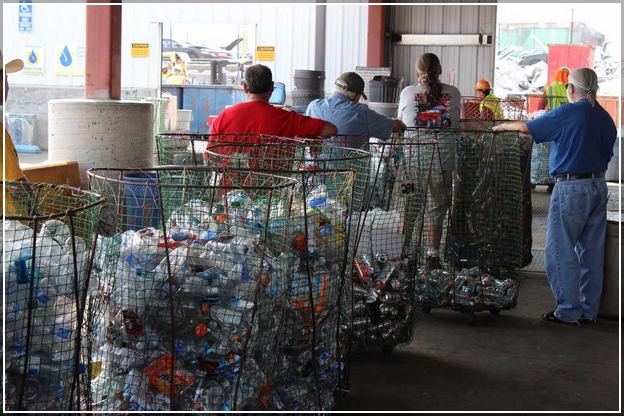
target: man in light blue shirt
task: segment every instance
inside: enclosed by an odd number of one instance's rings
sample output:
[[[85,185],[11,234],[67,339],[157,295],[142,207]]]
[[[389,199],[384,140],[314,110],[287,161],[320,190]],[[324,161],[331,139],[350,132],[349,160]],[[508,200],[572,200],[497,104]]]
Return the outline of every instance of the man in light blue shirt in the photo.
[[[335,82],[332,95],[326,99],[318,99],[311,102],[308,106],[305,114],[311,117],[318,118],[331,123],[337,127],[340,138],[334,142],[336,145],[367,150],[369,137],[375,137],[386,140],[394,132],[404,131],[406,127],[402,121],[386,117],[370,109],[367,105],[359,103],[361,97],[367,98],[364,92],[365,81],[355,72],[345,72]]]
[[[518,131],[530,134],[536,143],[552,142],[549,164],[550,173],[556,180],[550,203],[547,224],[545,255],[545,269],[556,303],[556,308],[542,316],[545,321],[571,324],[594,323],[597,318],[603,282],[606,227],[607,188],[604,173],[613,154],[613,146],[618,132],[610,116],[597,102],[598,78],[591,68],[578,68],[570,74],[566,88],[569,104],[564,104],[540,117],[528,122],[521,121],[506,123],[494,127],[495,131]]]

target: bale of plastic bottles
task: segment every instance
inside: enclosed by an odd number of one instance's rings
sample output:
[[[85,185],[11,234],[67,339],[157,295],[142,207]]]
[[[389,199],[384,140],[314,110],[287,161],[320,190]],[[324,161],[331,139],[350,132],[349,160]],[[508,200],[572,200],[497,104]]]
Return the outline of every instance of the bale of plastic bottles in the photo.
[[[286,242],[296,180],[252,171],[202,168],[187,169],[170,167],[143,171],[93,169],[89,171],[91,188],[102,193],[116,216],[113,233],[100,237],[94,267],[97,289],[92,292],[88,312],[91,337],[88,344],[90,389],[88,409],[111,411],[217,411],[270,409],[283,307],[288,295],[287,282],[298,259]]]
[[[415,304],[414,295],[416,271],[422,257],[423,230],[427,191],[437,142],[433,140],[423,140],[396,136],[385,142],[372,140],[369,144],[371,155],[369,188],[366,197],[366,211],[361,215],[358,228],[357,253],[354,264],[353,277],[353,301],[352,344],[355,349],[375,347],[389,351],[398,345],[411,341],[415,318]]]
[[[6,406],[7,410],[36,411],[64,411],[81,409],[85,398],[85,374],[88,363],[81,351],[84,341],[83,316],[88,289],[92,287],[91,273],[93,238],[103,200],[97,194],[64,186],[24,182],[6,182],[5,217],[3,224],[3,267],[5,283],[5,340],[3,354],[5,359],[4,376]]]

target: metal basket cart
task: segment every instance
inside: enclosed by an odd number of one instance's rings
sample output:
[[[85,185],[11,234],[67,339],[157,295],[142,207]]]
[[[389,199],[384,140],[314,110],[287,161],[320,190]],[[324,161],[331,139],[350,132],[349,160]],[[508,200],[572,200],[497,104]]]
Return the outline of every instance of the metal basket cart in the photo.
[[[521,133],[518,133],[518,140],[520,147],[520,172],[522,184],[522,260],[520,267],[525,267],[531,264],[533,258],[532,253],[532,189],[536,188],[532,181],[531,177],[533,169],[532,159],[535,155],[533,148],[539,145],[534,144],[530,135]],[[481,120],[477,121],[471,120],[462,120],[460,123],[460,129],[465,130],[482,130],[489,132],[496,125],[507,121],[496,121]]]
[[[350,302],[350,274],[354,250],[356,219],[364,192],[364,167],[368,168],[369,153],[359,150],[334,146],[328,147],[318,140],[292,140],[285,144],[273,143],[252,144],[237,142],[224,142],[208,146],[206,154],[208,163],[220,166],[246,167],[298,178],[300,185],[296,193],[290,244],[294,247],[299,259],[299,268],[291,277],[289,290],[290,296],[284,311],[284,331],[279,350],[278,373],[271,404],[275,410],[328,410],[334,406],[334,391],[345,388],[348,383],[345,366],[348,342]]]
[[[84,342],[83,321],[86,298],[90,284],[95,229],[98,225],[98,214],[104,201],[99,195],[67,186],[23,182],[6,182],[6,215],[3,227],[3,270],[5,274],[5,339],[3,355],[6,363],[4,377],[7,409],[25,411],[58,411],[79,410],[85,397],[84,389],[86,361],[80,350]]]
[[[425,205],[436,145],[434,140],[421,140],[408,137],[394,136],[387,141],[370,141],[369,146],[372,156],[371,161],[369,187],[366,199],[367,203],[358,228],[357,254],[353,276],[353,302],[352,343],[355,350],[378,346],[388,353],[398,345],[409,342],[412,337],[415,318],[415,301],[414,296],[416,271],[421,262]]]
[[[292,179],[248,170],[202,168],[161,167],[147,170],[92,169],[88,172],[91,188],[99,190],[116,220],[108,237],[101,237],[95,261],[97,288],[92,294],[88,307],[89,338],[87,353],[91,360],[88,410],[124,411],[131,410],[148,412],[157,410],[218,411],[263,409],[269,395],[277,357],[276,353],[281,325],[279,310],[287,295],[285,288],[294,263],[290,247],[284,246],[296,181]]]
[[[438,142],[438,154],[435,158],[425,217],[426,252],[423,257],[427,260],[417,275],[416,290],[417,301],[423,311],[428,312],[434,308],[443,307],[465,312],[470,322],[474,322],[474,311],[489,310],[494,314],[516,306],[518,291],[518,269],[523,262],[522,239],[522,183],[520,165],[521,152],[518,133],[495,133],[490,130],[416,129],[411,133],[420,138],[435,138]],[[439,252],[439,261],[430,261],[435,250]]]

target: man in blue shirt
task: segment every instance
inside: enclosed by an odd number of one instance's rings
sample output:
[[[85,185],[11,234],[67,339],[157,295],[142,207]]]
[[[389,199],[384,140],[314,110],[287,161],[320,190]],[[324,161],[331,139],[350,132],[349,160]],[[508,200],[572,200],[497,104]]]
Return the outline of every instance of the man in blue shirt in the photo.
[[[588,68],[578,68],[571,73],[566,88],[569,104],[564,104],[540,117],[528,122],[510,122],[493,127],[494,131],[518,131],[530,134],[536,143],[552,142],[549,164],[549,171],[556,181],[548,213],[545,255],[545,266],[549,282],[556,301],[556,309],[543,315],[543,320],[576,325],[596,322],[602,289],[606,222],[607,190],[604,173],[613,154],[613,146],[618,132],[611,117],[596,101],[598,82],[595,71]]]
[[[319,118],[335,125],[342,140],[334,142],[336,145],[367,150],[369,137],[375,137],[386,140],[394,132],[403,131],[406,127],[402,121],[388,118],[370,109],[366,105],[359,103],[361,97],[367,98],[364,92],[365,81],[355,72],[345,72],[335,82],[332,95],[326,99],[318,99],[311,102],[308,106],[305,114],[310,117]]]

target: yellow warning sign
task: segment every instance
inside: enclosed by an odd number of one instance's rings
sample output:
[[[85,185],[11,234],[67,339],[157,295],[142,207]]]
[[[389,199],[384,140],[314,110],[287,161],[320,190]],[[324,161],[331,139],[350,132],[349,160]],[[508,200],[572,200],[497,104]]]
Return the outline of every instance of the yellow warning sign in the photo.
[[[136,58],[137,57],[141,58],[142,57],[148,57],[149,55],[149,43],[132,43],[131,46],[131,56]]]
[[[256,50],[255,57],[257,61],[275,61],[275,46],[256,46]]]

